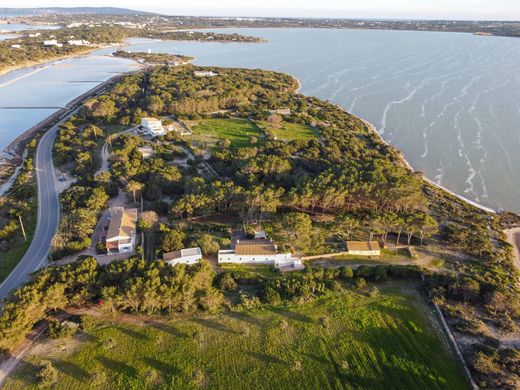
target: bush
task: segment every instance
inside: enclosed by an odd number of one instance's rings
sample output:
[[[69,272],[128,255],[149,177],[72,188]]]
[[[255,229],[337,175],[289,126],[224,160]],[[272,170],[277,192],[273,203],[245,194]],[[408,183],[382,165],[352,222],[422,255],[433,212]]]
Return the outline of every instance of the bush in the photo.
[[[223,272],[225,273],[222,273],[219,281],[219,285],[220,289],[228,291],[235,291],[238,287],[238,286],[235,280],[232,275],[228,272]]]
[[[356,278],[356,287],[362,289],[364,289],[366,286],[366,280],[364,278],[360,277],[358,278]]]
[[[281,297],[278,291],[276,291],[273,287],[269,286],[262,291],[262,298],[265,303],[272,304],[277,304],[281,303]]]
[[[340,276],[344,279],[351,279],[354,277],[354,273],[351,267],[347,266],[342,266],[340,269]]]
[[[376,266],[374,272],[374,279],[377,281],[386,281],[388,278],[387,272],[385,267],[383,266]]]
[[[373,298],[377,298],[380,294],[379,289],[377,287],[373,287],[370,292],[370,297]]]
[[[45,360],[41,363],[40,368],[37,374],[37,378],[38,382],[41,387],[50,387],[56,383],[58,379],[58,371],[53,366],[50,361]]]
[[[49,323],[48,332],[49,338],[54,339],[62,338],[67,337],[71,335],[75,332],[75,330],[71,325],[70,327],[67,323],[63,323],[63,324],[56,320],[51,320]]]

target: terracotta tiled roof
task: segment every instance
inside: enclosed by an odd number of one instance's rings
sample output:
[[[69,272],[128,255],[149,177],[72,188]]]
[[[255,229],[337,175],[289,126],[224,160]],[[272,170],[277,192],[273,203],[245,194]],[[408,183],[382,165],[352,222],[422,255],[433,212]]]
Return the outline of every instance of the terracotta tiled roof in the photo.
[[[134,237],[136,229],[137,213],[137,209],[128,209],[126,210],[122,207],[115,207],[111,209],[111,218],[108,230],[106,239],[110,240],[116,237],[129,238]]]
[[[235,255],[272,255],[276,254],[276,246],[272,241],[259,239],[261,240],[240,240],[236,243],[235,250]]]

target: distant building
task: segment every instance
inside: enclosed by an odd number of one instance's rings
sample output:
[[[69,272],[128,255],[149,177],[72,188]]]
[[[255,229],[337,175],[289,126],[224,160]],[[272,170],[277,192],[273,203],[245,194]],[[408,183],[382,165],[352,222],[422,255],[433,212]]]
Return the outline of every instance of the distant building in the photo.
[[[348,241],[346,242],[348,254],[352,255],[371,256],[380,256],[380,247],[378,241]]]
[[[38,37],[42,34],[40,33],[32,33],[27,36],[31,37]]]
[[[291,253],[277,253],[276,245],[272,241],[265,239],[259,239],[255,240],[237,240],[236,244],[234,249],[224,250],[220,250],[218,253],[218,263],[233,263],[266,264],[272,264],[276,267],[290,267],[301,268],[302,266],[301,259],[292,255]]]
[[[69,40],[66,42],[70,45],[79,46],[89,46],[90,44],[90,42],[86,40]]]
[[[21,48],[21,45],[17,44],[13,44],[9,47],[17,49]]]
[[[134,250],[136,243],[136,233],[137,209],[125,209],[122,207],[115,207],[110,210],[110,221],[106,238],[107,254],[113,254],[129,252]]]
[[[52,46],[60,47],[64,46],[60,43],[58,43],[56,39],[53,39],[49,40],[44,40],[43,43],[44,46]]]
[[[213,77],[218,75],[218,74],[211,71],[196,71],[194,72],[195,76],[200,77]]]
[[[163,261],[173,266],[177,264],[185,264],[190,265],[198,263],[202,259],[202,255],[201,251],[199,247],[189,248],[171,252],[163,254]]]
[[[167,133],[163,126],[161,121],[160,120],[155,118],[146,117],[141,119],[141,126],[145,129],[146,133],[154,137],[157,136],[161,136]]]

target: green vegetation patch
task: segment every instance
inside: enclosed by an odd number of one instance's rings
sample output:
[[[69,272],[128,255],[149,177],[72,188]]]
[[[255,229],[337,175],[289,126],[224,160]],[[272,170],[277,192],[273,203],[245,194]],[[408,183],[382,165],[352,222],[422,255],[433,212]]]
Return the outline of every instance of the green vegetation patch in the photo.
[[[203,142],[210,144],[215,144],[219,141],[228,140],[231,142],[231,147],[243,147],[251,145],[250,137],[256,137],[257,141],[263,138],[263,134],[259,127],[248,119],[240,118],[230,118],[228,119],[206,119],[198,121],[191,128],[194,135],[194,139]]]
[[[308,141],[313,139],[317,139],[317,135],[315,130],[311,126],[302,124],[283,122],[279,127],[273,128],[271,130],[277,140],[286,141],[291,141],[295,140],[302,141]],[[264,125],[268,128],[268,124],[262,123],[261,126],[264,127]]]
[[[274,389],[298,388],[303,389],[370,388],[393,389],[462,389],[468,387],[454,360],[445,349],[426,314],[427,309],[415,292],[400,292],[396,289],[386,288],[376,297],[350,292],[336,293],[300,306],[276,307],[267,306],[248,312],[227,313],[209,317],[187,317],[166,323],[150,320],[144,325],[131,325],[127,323],[89,318],[85,325],[85,332],[69,343],[75,345],[73,349],[64,348],[66,353],[55,347],[50,355],[48,351],[37,356],[30,356],[8,380],[5,387],[12,389],[36,387],[36,375],[43,360],[50,360],[59,373],[55,388],[71,389],[92,388],[143,388]]]

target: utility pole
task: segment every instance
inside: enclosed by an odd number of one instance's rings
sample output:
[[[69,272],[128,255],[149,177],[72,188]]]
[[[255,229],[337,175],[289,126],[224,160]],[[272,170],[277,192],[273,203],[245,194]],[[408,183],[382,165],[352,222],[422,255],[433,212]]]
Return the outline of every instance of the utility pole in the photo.
[[[23,223],[21,215],[18,215],[18,217],[20,225],[25,241],[27,241],[27,238]]]

